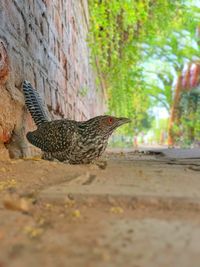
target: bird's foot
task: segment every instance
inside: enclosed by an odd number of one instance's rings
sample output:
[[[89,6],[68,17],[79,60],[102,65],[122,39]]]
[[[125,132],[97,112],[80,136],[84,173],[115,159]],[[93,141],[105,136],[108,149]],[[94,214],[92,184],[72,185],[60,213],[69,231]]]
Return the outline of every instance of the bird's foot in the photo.
[[[98,165],[98,168],[102,169],[106,169],[107,165],[107,161],[105,160],[97,160],[92,163],[95,164],[97,167]]]

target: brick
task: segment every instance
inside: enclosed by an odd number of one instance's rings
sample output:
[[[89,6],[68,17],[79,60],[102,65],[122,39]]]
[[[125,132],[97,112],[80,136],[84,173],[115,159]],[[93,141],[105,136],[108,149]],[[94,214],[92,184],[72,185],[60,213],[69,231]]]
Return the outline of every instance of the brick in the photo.
[[[45,93],[43,79],[42,73],[37,71],[37,67],[35,66],[34,70],[35,68],[36,82],[36,87],[35,85],[36,89],[40,92],[41,97],[45,100]]]
[[[35,88],[36,85],[36,81],[34,71],[34,67],[32,62],[31,61],[27,61],[25,64],[25,67],[26,71],[24,79],[29,80]]]
[[[55,18],[53,19],[55,19],[54,23],[55,23],[56,28],[59,38],[61,38],[62,34],[62,29],[61,20],[60,13],[56,8],[55,10]]]
[[[51,87],[51,99],[52,107],[53,111],[56,111],[57,107],[57,101],[56,88],[52,86]]]
[[[13,66],[12,68],[12,72],[14,75],[14,82],[16,87],[19,88],[20,88],[22,81],[24,77],[24,67],[23,56],[20,51],[16,51],[14,47],[13,49],[10,57],[11,65]]]
[[[1,0],[0,2],[0,11],[1,25],[2,29],[6,28],[5,27],[6,20],[5,11],[4,4]]]
[[[54,34],[51,28],[49,30],[49,44],[50,46],[49,47],[52,53],[54,50],[54,45],[55,47],[54,41],[55,43],[54,38],[55,40],[54,35]]]
[[[40,22],[40,30],[42,34],[46,41],[49,41],[49,27],[46,17],[41,17]]]
[[[12,1],[5,1],[4,4],[4,9],[5,15],[7,19],[5,25],[8,31],[14,34],[24,40],[25,38],[26,29],[25,28],[25,22],[24,17],[22,11],[19,10]]]

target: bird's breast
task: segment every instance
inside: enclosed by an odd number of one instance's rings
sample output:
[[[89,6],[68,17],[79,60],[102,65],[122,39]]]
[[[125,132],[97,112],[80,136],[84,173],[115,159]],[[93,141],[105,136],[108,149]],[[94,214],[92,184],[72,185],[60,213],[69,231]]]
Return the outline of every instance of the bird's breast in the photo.
[[[73,148],[72,148],[69,159],[70,157],[71,162],[84,163],[88,163],[100,156],[104,151],[105,150],[107,145],[107,141],[106,139],[98,138],[92,138],[94,139],[84,137],[80,138],[77,138]]]

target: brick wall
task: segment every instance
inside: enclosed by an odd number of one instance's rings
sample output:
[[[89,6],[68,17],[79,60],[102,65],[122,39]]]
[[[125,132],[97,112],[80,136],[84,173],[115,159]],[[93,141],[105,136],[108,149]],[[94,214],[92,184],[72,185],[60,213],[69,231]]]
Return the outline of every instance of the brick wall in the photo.
[[[5,145],[9,152],[10,156],[15,157],[29,155],[35,150],[26,142],[25,133],[29,130],[34,128],[32,120],[24,107],[24,101],[21,88],[21,84],[24,79],[29,80],[42,94],[51,113],[54,118],[66,117],[71,119],[84,120],[93,116],[104,113],[105,108],[103,90],[95,88],[95,76],[89,64],[89,50],[86,41],[89,25],[87,0],[33,0],[29,1],[17,0],[2,0],[0,3],[0,38],[7,51],[0,49],[0,150],[1,158],[8,154],[4,147]],[[2,59],[6,59],[6,52],[9,58],[9,76],[3,76],[5,72]]]

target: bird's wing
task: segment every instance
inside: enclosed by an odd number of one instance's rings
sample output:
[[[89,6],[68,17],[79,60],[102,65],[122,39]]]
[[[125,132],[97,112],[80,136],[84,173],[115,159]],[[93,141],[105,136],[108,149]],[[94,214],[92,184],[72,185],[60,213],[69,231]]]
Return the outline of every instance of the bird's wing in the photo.
[[[72,121],[64,120],[54,120],[56,121],[47,122],[40,125],[37,130],[34,131],[27,134],[27,138],[31,144],[32,144],[37,147],[46,152],[60,152],[65,151],[69,149],[69,152],[72,146],[74,135],[76,131],[76,125],[71,122]]]

